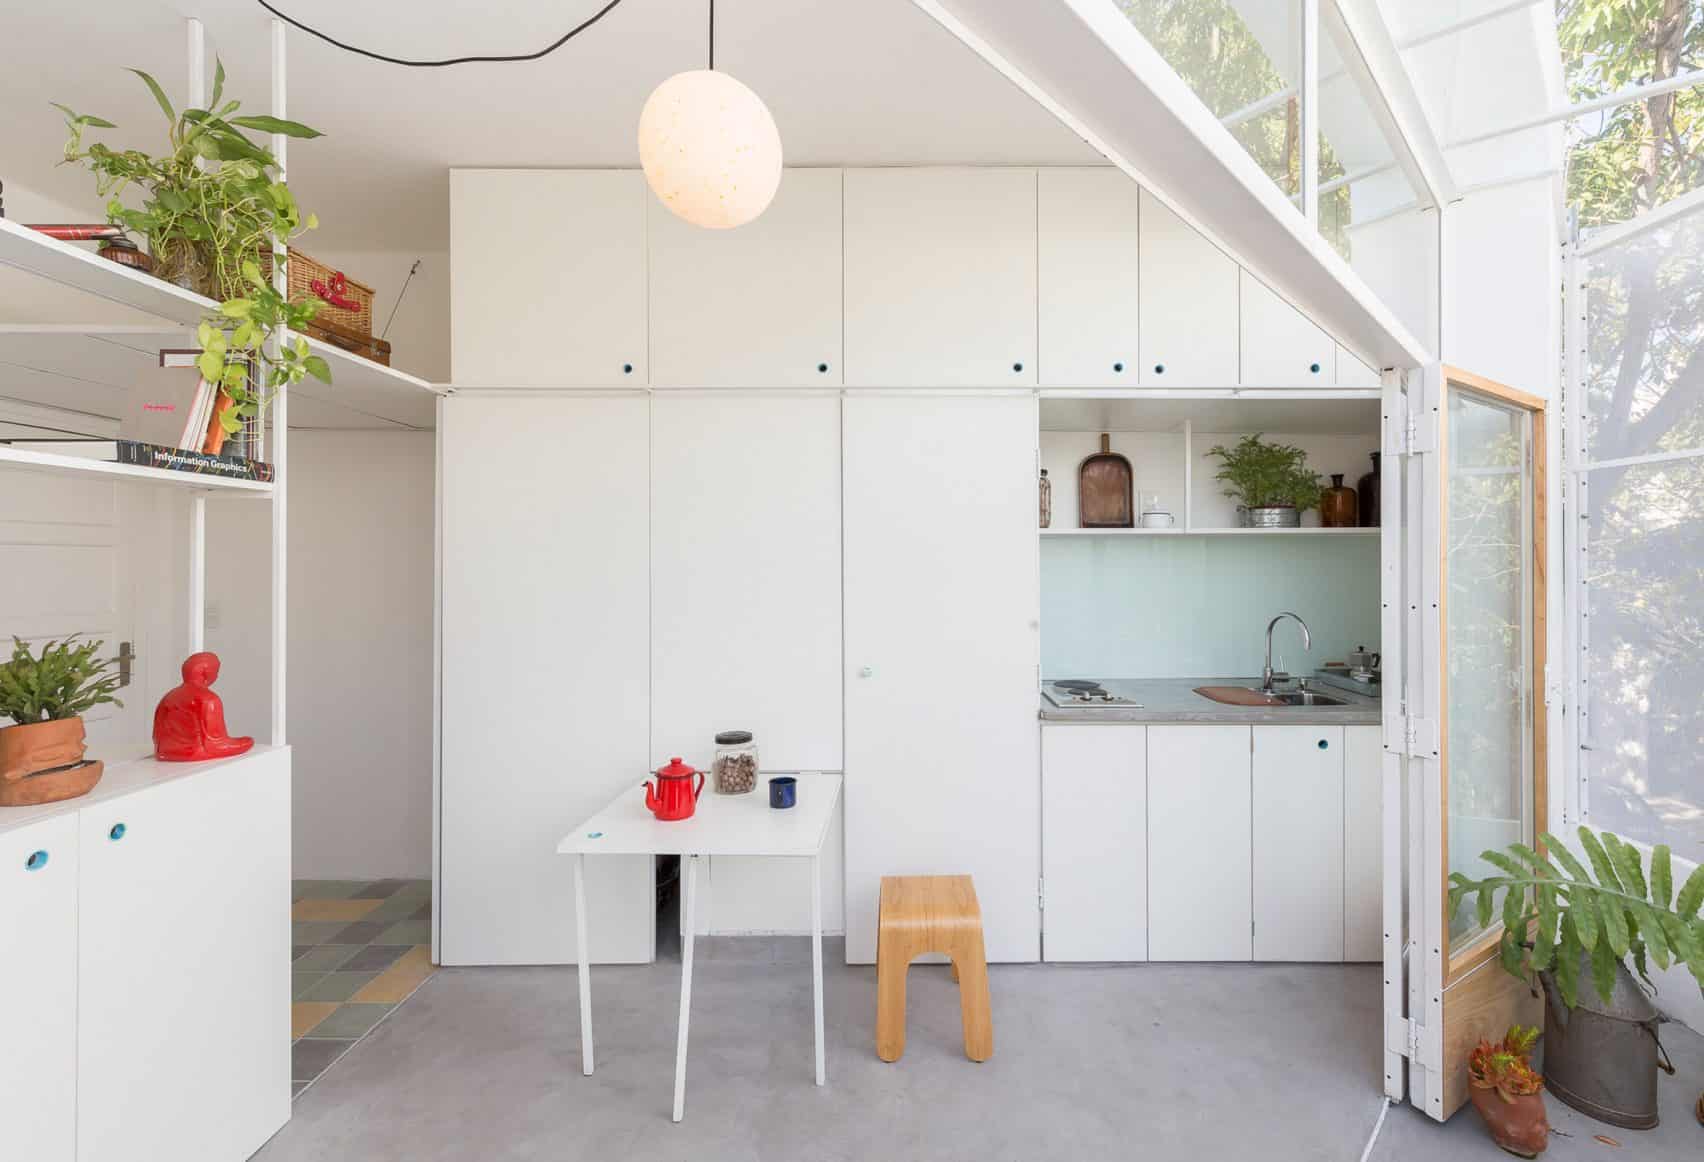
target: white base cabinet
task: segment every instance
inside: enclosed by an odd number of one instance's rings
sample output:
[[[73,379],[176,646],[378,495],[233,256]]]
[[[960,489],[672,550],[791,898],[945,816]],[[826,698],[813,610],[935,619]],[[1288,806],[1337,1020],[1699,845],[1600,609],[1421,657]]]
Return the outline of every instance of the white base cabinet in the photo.
[[[1341,961],[1344,953],[1343,900],[1344,728],[1340,726],[1252,726],[1253,848],[1253,959],[1264,961]]]
[[[205,764],[115,763],[91,796],[65,804],[0,812],[0,914],[6,918],[9,950],[0,966],[0,1158],[88,1162],[166,1158],[191,1162],[228,1162],[249,1157],[288,1119],[290,1110],[290,758],[288,749],[263,748],[242,757]]]
[[[1152,725],[1148,727],[1149,897],[1149,957],[1156,961],[1249,961],[1252,957],[1250,732],[1246,725]]]
[[[1355,962],[1379,962],[1383,957],[1382,766],[1382,734],[1380,726],[1365,725],[1344,727],[1344,960]]]
[[[1052,724],[1042,727],[1043,959],[1053,962],[1142,961],[1148,959],[1147,806],[1147,730],[1141,726],[1121,724]]]

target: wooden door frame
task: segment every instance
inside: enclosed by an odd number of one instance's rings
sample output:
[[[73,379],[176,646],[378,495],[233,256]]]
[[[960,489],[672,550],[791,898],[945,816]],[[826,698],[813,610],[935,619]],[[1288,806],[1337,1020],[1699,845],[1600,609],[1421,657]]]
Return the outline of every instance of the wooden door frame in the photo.
[[[1544,695],[1547,619],[1547,491],[1546,436],[1547,400],[1451,365],[1442,365],[1443,391],[1438,420],[1439,506],[1439,622],[1441,649],[1447,655],[1449,507],[1448,502],[1448,400],[1451,389],[1465,389],[1522,410],[1530,419],[1529,443],[1532,457],[1532,488],[1529,503],[1532,516],[1531,601],[1531,714],[1533,770],[1533,821],[1535,837],[1547,829],[1547,718]],[[1445,990],[1496,956],[1501,933],[1500,919],[1461,950],[1449,948],[1449,823],[1448,662],[1439,667],[1439,773],[1441,804],[1439,812],[1443,911],[1440,926],[1445,942]]]

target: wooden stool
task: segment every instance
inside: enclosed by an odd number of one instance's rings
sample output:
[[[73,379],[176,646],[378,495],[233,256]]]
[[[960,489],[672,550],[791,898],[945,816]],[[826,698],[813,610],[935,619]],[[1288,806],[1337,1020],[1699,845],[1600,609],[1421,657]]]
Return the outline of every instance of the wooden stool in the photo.
[[[966,1057],[981,1063],[992,1055],[993,1041],[987,974],[980,910],[971,876],[884,876],[881,883],[877,966],[878,970],[877,1055],[886,1062],[898,1061],[905,1049],[906,977],[911,959],[928,952],[941,953],[951,958],[953,977],[959,984]]]

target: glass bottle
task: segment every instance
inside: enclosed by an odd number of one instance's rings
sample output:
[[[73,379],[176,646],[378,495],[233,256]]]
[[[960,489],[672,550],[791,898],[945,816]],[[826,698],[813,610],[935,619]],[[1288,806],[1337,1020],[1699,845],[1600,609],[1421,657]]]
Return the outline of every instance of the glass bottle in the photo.
[[[1320,510],[1322,527],[1333,528],[1345,528],[1356,527],[1358,516],[1358,500],[1356,490],[1344,485],[1344,474],[1331,474],[1332,485],[1323,491],[1320,502]]]
[[[1369,453],[1372,464],[1372,471],[1362,476],[1358,482],[1358,514],[1360,527],[1380,527],[1380,452]]]

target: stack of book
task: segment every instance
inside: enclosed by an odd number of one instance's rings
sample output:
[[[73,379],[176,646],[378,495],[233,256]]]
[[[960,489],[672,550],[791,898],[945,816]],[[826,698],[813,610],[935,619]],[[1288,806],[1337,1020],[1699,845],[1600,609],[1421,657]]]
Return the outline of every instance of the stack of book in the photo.
[[[274,468],[264,461],[264,425],[257,417],[243,421],[235,433],[227,433],[220,417],[234,402],[216,386],[201,378],[194,364],[199,351],[161,351],[158,373],[146,377],[130,395],[127,413],[120,419],[119,438],[11,441],[13,448],[236,479],[272,481]]]

